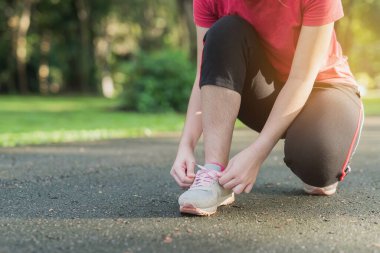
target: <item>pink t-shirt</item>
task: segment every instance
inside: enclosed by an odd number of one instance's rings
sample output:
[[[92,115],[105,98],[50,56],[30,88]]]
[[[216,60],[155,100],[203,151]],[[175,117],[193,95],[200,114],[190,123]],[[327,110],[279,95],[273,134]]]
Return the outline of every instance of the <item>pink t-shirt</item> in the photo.
[[[197,26],[209,28],[220,18],[227,15],[238,15],[248,21],[256,30],[260,38],[269,60],[277,72],[277,75],[280,80],[285,82],[288,78],[302,24],[308,26],[321,26],[336,21],[344,16],[341,0],[194,0],[194,21]],[[342,50],[334,32],[331,41],[328,56],[320,70],[318,75],[316,81],[331,83],[341,83],[357,85],[348,65],[347,57],[342,54]]]

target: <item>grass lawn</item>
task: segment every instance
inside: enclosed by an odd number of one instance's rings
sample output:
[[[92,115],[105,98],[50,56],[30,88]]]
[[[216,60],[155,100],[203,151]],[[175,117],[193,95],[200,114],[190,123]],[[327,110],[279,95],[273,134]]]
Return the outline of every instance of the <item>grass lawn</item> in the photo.
[[[368,116],[380,116],[380,98],[364,98],[363,103],[364,101],[365,115]]]
[[[0,96],[0,116],[1,120],[0,129],[0,146],[4,147],[11,146],[34,144],[66,142],[73,141],[88,141],[112,138],[120,138],[148,136],[163,132],[181,131],[183,125],[184,115],[175,113],[155,114],[141,114],[128,112],[124,112],[113,110],[117,105],[118,101],[95,97],[40,97]],[[380,98],[364,99],[365,105],[366,115],[380,115]],[[243,124],[237,123],[238,128]]]
[[[1,120],[0,129],[0,146],[11,146],[32,144],[53,143],[75,141],[87,141],[111,138],[118,138],[147,136],[161,132],[180,131],[183,125],[184,115],[175,113],[159,114],[142,114],[118,111],[113,109],[117,106],[118,101],[95,97],[40,97],[0,96],[0,116]]]

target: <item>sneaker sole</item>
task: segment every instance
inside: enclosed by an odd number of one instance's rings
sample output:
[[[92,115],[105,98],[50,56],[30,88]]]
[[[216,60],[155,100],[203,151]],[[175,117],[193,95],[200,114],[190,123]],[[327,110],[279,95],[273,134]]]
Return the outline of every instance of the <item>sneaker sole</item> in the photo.
[[[304,191],[308,194],[313,195],[317,195],[328,196],[332,195],[336,192],[336,188],[331,189],[327,190],[321,188],[315,187],[304,187]]]
[[[194,206],[191,204],[187,204],[180,206],[180,212],[183,213],[195,215],[200,216],[209,216],[215,213],[216,213],[217,209],[218,206],[222,206],[232,204],[235,200],[234,194],[231,194],[233,195],[228,197],[224,199],[223,199],[215,206],[210,207],[206,208],[198,208]]]

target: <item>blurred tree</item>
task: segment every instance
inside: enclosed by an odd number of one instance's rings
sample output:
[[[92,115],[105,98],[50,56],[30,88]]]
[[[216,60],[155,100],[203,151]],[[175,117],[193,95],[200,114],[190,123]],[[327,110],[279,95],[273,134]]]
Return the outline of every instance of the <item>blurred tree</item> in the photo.
[[[30,24],[32,0],[25,0],[21,1],[17,0],[15,2],[15,8],[19,13],[12,17],[15,21],[16,24],[14,32],[14,39],[13,43],[17,46],[15,46],[15,51],[17,66],[18,77],[20,92],[24,94],[28,93],[28,88],[26,67],[27,55],[27,34]]]
[[[196,55],[195,30],[192,12],[192,0],[68,0],[0,0],[0,93],[18,93],[37,92],[41,94],[70,92],[68,93],[99,93],[105,88],[101,86],[102,80],[116,89],[128,88],[128,82],[131,78],[124,69],[129,64],[133,64],[141,53],[154,55],[158,51],[181,50],[194,64]],[[361,79],[370,80],[367,85],[380,88],[380,14],[380,0],[343,0],[346,17],[337,23],[338,35],[345,54],[349,56],[352,70]]]
[[[15,85],[18,84],[14,74],[16,69],[14,49],[12,45],[14,30],[16,26],[14,19],[10,19],[14,14],[14,10],[12,5],[13,1],[9,0],[10,1],[0,1],[0,8],[1,12],[0,19],[0,92],[14,92],[16,89]]]
[[[26,63],[27,65],[27,34],[30,24],[32,2],[31,0],[19,1],[15,1],[2,1],[0,5],[3,12],[1,26],[2,30],[1,35],[1,48],[6,50],[0,52],[2,52],[1,58],[7,58],[5,61],[7,64],[2,71],[0,75],[0,85],[5,86],[5,89],[12,91],[16,89],[15,84],[19,84],[17,88],[21,93],[28,93],[28,81]],[[8,82],[8,80],[12,81],[12,84],[3,84]],[[17,79],[12,77],[17,73]],[[7,57],[6,55],[11,55]]]
[[[110,3],[106,1],[95,0],[91,1],[81,0],[59,1],[61,0],[40,0],[36,6],[32,24],[33,31],[36,31],[35,42],[32,46],[37,48],[40,44],[40,50],[35,50],[35,58],[39,60],[40,67],[38,72],[39,80],[46,79],[48,84],[49,89],[43,88],[40,82],[39,88],[40,92],[49,90],[54,92],[59,86],[63,91],[72,93],[79,92],[85,93],[97,91],[97,69],[95,57],[94,41],[96,37],[96,33],[97,25],[103,17],[107,15]],[[47,78],[43,76],[48,74]]]
[[[79,81],[82,87],[82,91],[88,92],[89,90],[91,75],[91,65],[93,61],[92,53],[93,51],[93,44],[92,46],[93,37],[91,33],[93,26],[91,17],[91,13],[90,4],[85,0],[76,0],[75,3],[76,11],[78,18],[79,22],[80,40],[81,44],[80,49],[80,64],[81,68],[80,75],[80,79]]]
[[[182,22],[182,29],[186,32],[184,32],[186,35],[181,43],[188,45],[191,58],[193,62],[195,62],[197,53],[196,36],[195,26],[193,20],[193,1],[191,0],[177,0],[178,10],[179,8],[180,19]]]
[[[353,72],[360,83],[367,86],[369,88],[380,88],[380,26],[377,24],[380,24],[380,1],[376,0],[343,0],[345,14],[345,18],[340,21],[337,27],[339,39],[345,54],[349,56],[349,62]]]

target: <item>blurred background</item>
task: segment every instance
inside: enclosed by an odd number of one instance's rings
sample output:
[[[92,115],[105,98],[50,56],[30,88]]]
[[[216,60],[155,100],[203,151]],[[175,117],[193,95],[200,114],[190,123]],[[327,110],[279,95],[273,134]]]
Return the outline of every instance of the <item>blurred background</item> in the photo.
[[[196,41],[192,13],[192,0],[0,0],[0,146],[9,146],[69,141],[84,141],[111,138],[149,136],[165,132],[179,131],[182,127],[188,99],[195,74]],[[335,25],[340,42],[358,81],[362,86],[367,115],[380,115],[380,0],[343,0],[345,17]]]

